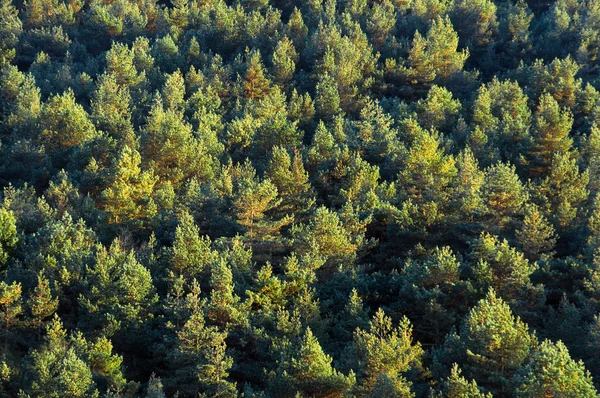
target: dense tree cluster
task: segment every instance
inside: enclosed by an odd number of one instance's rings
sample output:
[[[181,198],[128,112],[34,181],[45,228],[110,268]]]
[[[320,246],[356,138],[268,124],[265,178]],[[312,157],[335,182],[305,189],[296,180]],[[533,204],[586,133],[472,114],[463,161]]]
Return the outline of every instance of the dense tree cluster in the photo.
[[[0,0],[0,396],[25,398],[228,397],[597,397],[600,386],[600,0],[471,0]]]

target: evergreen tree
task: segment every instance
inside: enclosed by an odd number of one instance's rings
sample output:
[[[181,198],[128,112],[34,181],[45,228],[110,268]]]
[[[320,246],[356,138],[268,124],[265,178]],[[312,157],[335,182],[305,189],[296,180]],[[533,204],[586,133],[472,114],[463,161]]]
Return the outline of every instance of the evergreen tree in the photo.
[[[12,212],[3,206],[0,210],[0,265],[6,263],[9,257],[9,252],[18,242],[18,237],[17,233],[16,220]]]
[[[284,38],[277,43],[272,57],[273,71],[273,75],[276,82],[282,85],[287,84],[293,77],[296,68],[296,64],[298,57],[295,47],[291,40],[286,35]]]
[[[531,205],[526,207],[525,217],[521,228],[516,231],[516,235],[517,241],[524,252],[530,260],[536,260],[541,257],[544,258],[548,256],[552,256],[552,251],[556,243],[555,229],[552,226],[535,205]]]
[[[528,194],[525,186],[524,186],[516,173],[516,169],[514,165],[506,164],[500,162],[490,167],[485,170],[485,178],[483,188],[483,196],[489,210],[493,212],[500,225],[509,221],[528,199]]]
[[[491,393],[484,393],[478,388],[477,383],[473,380],[469,381],[462,376],[459,366],[456,363],[452,365],[450,376],[444,381],[441,396],[449,398],[491,398]]]
[[[19,18],[17,9],[10,0],[3,0],[0,4],[0,20],[2,21],[0,25],[0,66],[12,62],[16,54],[16,48],[21,34],[23,30],[22,22]]]
[[[507,396],[513,391],[513,382],[512,378],[536,347],[537,343],[535,336],[530,333],[526,324],[513,315],[508,305],[490,289],[487,295],[471,310],[462,323],[459,336],[452,334],[448,336],[443,350],[439,352],[436,360],[445,362],[449,360],[460,361],[467,377],[474,379],[478,384],[496,394]]]
[[[266,171],[265,176],[276,186],[281,203],[277,207],[278,212],[284,216],[293,214],[300,215],[310,210],[314,206],[313,190],[310,184],[308,174],[305,170],[301,154],[297,151],[294,151],[293,159],[286,149],[281,147],[274,147],[272,151],[272,156]]]
[[[293,215],[286,215],[281,218],[270,217],[268,213],[278,207],[282,201],[278,196],[278,191],[276,186],[268,179],[261,181],[255,176],[250,176],[242,179],[239,183],[238,190],[233,205],[234,212],[237,222],[244,230],[251,241],[258,242],[271,239],[279,234],[280,230],[286,225],[290,224],[293,220]]]
[[[457,175],[453,183],[452,204],[451,208],[457,212],[461,218],[465,216],[467,220],[472,220],[476,217],[480,216],[486,212],[486,207],[483,195],[483,188],[485,181],[485,175],[483,171],[479,169],[479,165],[472,151],[468,147],[459,154],[456,161]]]
[[[183,213],[179,218],[179,223],[175,231],[175,238],[171,253],[171,267],[176,274],[185,276],[188,281],[194,278],[199,279],[205,270],[214,261],[216,261],[215,254],[211,248],[211,240],[207,237],[201,237],[193,218],[189,213]]]
[[[588,171],[580,172],[576,159],[571,158],[569,154],[561,154],[557,153],[553,158],[549,174],[544,180],[539,183],[533,199],[539,203],[544,211],[547,218],[551,220],[555,227],[563,229],[570,227],[576,227],[577,224],[573,225],[577,220],[580,206],[585,202],[589,194],[587,187],[589,179]]]
[[[74,345],[68,342],[65,330],[59,318],[55,316],[54,320],[47,326],[47,333],[43,349],[34,351],[31,355],[31,370],[33,380],[27,392],[34,396],[61,397],[99,397],[99,393],[94,382],[92,372]]]
[[[292,397],[299,393],[305,396],[322,397],[342,397],[351,389],[355,381],[354,375],[345,376],[334,369],[332,365],[332,358],[324,353],[317,339],[313,334],[310,328],[307,328],[305,333],[301,340],[291,351],[281,359],[278,368],[278,373],[275,380],[271,381],[271,389],[276,396],[288,396]]]
[[[581,361],[577,362],[570,357],[567,347],[561,342],[555,343],[545,340],[531,356],[530,360],[521,368],[515,378],[517,383],[516,396],[523,397],[533,397],[545,395],[568,397],[597,397],[597,392],[593,384],[591,376]]]
[[[411,384],[402,375],[413,367],[419,367],[423,351],[420,344],[412,342],[412,326],[406,317],[401,320],[398,326],[394,327],[391,320],[380,308],[372,319],[368,330],[357,329],[354,334],[354,339],[351,349],[357,372],[357,395],[362,396],[371,396],[377,385],[378,378],[383,375],[397,383],[404,385],[403,390],[408,390]]]
[[[531,160],[530,173],[535,176],[540,175],[544,176],[548,175],[554,155],[568,153],[572,145],[572,140],[569,136],[573,123],[573,117],[568,111],[560,109],[558,102],[549,94],[545,94],[540,98],[540,102],[536,114],[536,126],[533,137],[534,141],[530,152]]]
[[[38,273],[38,283],[28,301],[28,305],[32,316],[31,322],[36,331],[38,332],[48,318],[55,314],[58,308],[58,299],[52,296],[52,292],[49,285],[49,281],[42,275]]]
[[[133,146],[134,133],[131,121],[131,97],[127,88],[119,85],[115,74],[102,75],[99,80],[98,85],[91,102],[92,111],[91,116],[96,128],[106,133],[112,137],[123,140],[126,145]]]
[[[152,193],[157,180],[152,171],[143,171],[140,169],[141,157],[138,151],[125,146],[112,168],[111,179],[106,190],[101,193],[101,201],[103,208],[109,215],[109,223],[119,224],[125,222],[138,222],[147,218],[153,214],[153,208]]]

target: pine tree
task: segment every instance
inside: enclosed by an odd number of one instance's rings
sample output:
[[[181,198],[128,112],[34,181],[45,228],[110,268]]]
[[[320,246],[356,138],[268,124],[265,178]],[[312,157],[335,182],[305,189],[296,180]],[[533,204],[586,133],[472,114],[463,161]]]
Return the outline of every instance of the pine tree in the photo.
[[[58,299],[53,297],[48,280],[40,273],[38,276],[38,283],[28,301],[28,306],[30,309],[32,317],[31,322],[35,330],[39,331],[44,324],[46,320],[56,312],[58,308]]]
[[[18,240],[16,222],[16,220],[12,212],[4,207],[0,208],[0,265],[5,264],[9,258],[10,250],[17,244]]]
[[[445,344],[445,350],[441,351],[436,359],[445,363],[449,361],[460,362],[466,377],[476,380],[478,384],[493,393],[503,396],[508,396],[513,390],[513,382],[512,378],[526,360],[537,345],[537,339],[530,333],[527,325],[513,315],[508,305],[491,289],[487,295],[471,310],[462,323],[460,330],[460,336],[449,335]]]
[[[296,67],[296,63],[298,59],[298,55],[292,42],[286,35],[284,38],[278,42],[273,53],[272,59],[274,80],[281,85],[286,85],[293,77]]]
[[[416,135],[405,159],[403,168],[398,175],[398,187],[402,199],[407,200],[404,205],[416,207],[416,213],[409,222],[418,226],[428,226],[440,221],[447,216],[446,208],[451,194],[451,185],[457,173],[454,156],[445,153],[440,136],[436,133],[417,128]],[[404,224],[408,221],[400,221]]]
[[[99,78],[98,85],[91,102],[91,117],[97,129],[106,133],[110,136],[122,140],[126,145],[133,146],[134,134],[133,127],[131,121],[131,97],[127,87],[119,85],[115,74],[106,74]]]
[[[572,146],[573,141],[569,136],[573,123],[573,117],[568,110],[561,110],[557,101],[549,94],[545,94],[540,98],[540,102],[536,114],[536,125],[533,137],[534,141],[530,154],[531,160],[530,173],[535,176],[544,176],[548,175],[555,154],[563,154],[568,153]]]
[[[247,316],[244,311],[244,306],[239,297],[235,294],[232,273],[230,266],[223,260],[218,260],[212,265],[210,284],[211,288],[210,299],[206,308],[207,314],[207,318],[213,323],[223,328],[228,329],[243,326],[248,321]]]
[[[171,266],[174,272],[178,275],[182,275],[188,280],[195,278],[200,279],[206,269],[212,262],[216,260],[215,255],[211,248],[211,240],[207,237],[201,237],[199,230],[190,214],[186,212],[179,216],[179,223],[175,231],[175,238],[172,249],[171,258]]]
[[[498,27],[498,23],[496,19],[497,8],[494,2],[489,0],[459,0],[453,4],[452,10],[450,14],[457,31],[462,40],[470,50],[474,50],[480,53],[485,50],[487,46],[494,42]],[[466,21],[474,21],[472,24]]]
[[[86,296],[80,296],[79,301],[82,311],[82,326],[88,329],[102,328],[104,333],[109,336],[121,327],[123,328],[143,322],[151,312],[151,307],[157,300],[151,275],[149,271],[136,259],[133,252],[128,252],[122,248],[119,242],[115,240],[108,250],[103,248],[97,252],[95,264],[87,270],[84,285],[88,292]]]
[[[534,261],[540,258],[548,258],[552,256],[552,251],[556,243],[556,237],[554,228],[535,205],[531,205],[526,207],[524,220],[521,228],[516,231],[517,242],[530,260]]]
[[[36,85],[35,79],[32,74],[27,74],[19,91],[10,108],[11,112],[7,119],[7,127],[27,138],[33,138],[37,132],[39,128],[37,124],[42,108],[41,95],[40,90]]]
[[[217,161],[198,138],[193,134],[192,126],[183,119],[183,115],[163,108],[161,97],[156,97],[141,136],[141,146],[140,150],[145,164],[152,168],[157,176],[164,180],[169,181],[176,190],[186,180],[193,176],[205,182],[214,177],[217,166]]]
[[[486,212],[486,208],[483,196],[483,188],[485,180],[485,175],[483,171],[479,169],[478,163],[471,149],[468,147],[458,155],[456,162],[457,172],[457,176],[454,181],[453,186],[452,201],[451,208],[456,211],[461,217],[465,217],[470,220],[482,215]]]
[[[507,164],[500,162],[485,169],[485,179],[483,187],[483,196],[489,210],[493,212],[500,225],[502,225],[509,221],[528,199],[527,191],[516,173],[516,169],[514,165]]]
[[[32,365],[30,370],[33,382],[27,392],[34,396],[83,398],[84,397],[99,397],[99,393],[94,382],[92,372],[86,363],[83,357],[73,345],[69,344],[66,338],[66,332],[59,318],[55,316],[54,320],[47,326],[47,334],[43,348],[35,351],[31,354]]]
[[[268,212],[272,211],[280,205],[282,200],[278,196],[278,191],[276,186],[268,179],[261,181],[255,176],[242,179],[239,183],[239,187],[233,205],[234,212],[237,222],[244,230],[251,241],[258,242],[265,240],[269,240],[277,236],[282,228],[293,221],[293,215],[286,215],[281,218],[274,218],[269,216]]]
[[[413,343],[412,334],[412,326],[406,316],[401,320],[398,326],[394,327],[391,320],[380,308],[372,319],[368,330],[357,329],[354,334],[354,339],[351,349],[356,366],[358,384],[357,389],[358,396],[369,396],[376,388],[378,378],[383,375],[403,385],[407,391],[411,384],[401,375],[413,367],[419,366],[423,352],[420,343]]]
[[[139,222],[153,215],[153,210],[152,193],[157,180],[152,171],[143,171],[140,169],[141,157],[137,151],[127,146],[125,146],[112,168],[111,179],[106,190],[101,193],[101,201],[103,209],[109,214],[109,223],[117,224],[131,222]]]
[[[299,216],[309,211],[314,206],[314,193],[309,181],[309,177],[304,167],[302,155],[295,149],[293,159],[285,148],[281,147],[274,147],[272,151],[271,159],[264,175],[276,186],[281,203],[277,206],[277,210],[283,217],[292,214]]]
[[[358,247],[353,240],[351,234],[345,227],[338,214],[323,206],[316,209],[314,214],[306,224],[295,225],[292,229],[292,236],[296,246],[300,252],[309,252],[315,248],[317,249],[317,253],[325,258],[334,261],[349,261],[354,258]]]
[[[528,288],[530,283],[529,279],[531,274],[536,270],[536,265],[529,262],[521,252],[510,246],[507,240],[500,241],[497,237],[484,232],[480,237],[471,244],[471,256],[476,279],[486,283],[493,288],[506,300],[511,303],[518,298],[524,289]]]
[[[326,121],[330,121],[337,115],[342,114],[342,110],[340,106],[341,102],[339,90],[338,86],[334,78],[327,73],[319,76],[319,80],[316,86],[315,105],[316,116],[321,120]]]
[[[246,53],[246,69],[243,81],[244,97],[248,99],[259,100],[269,94],[271,83],[265,75],[265,69],[262,63],[260,53],[257,49]]]
[[[453,26],[448,17],[443,18],[439,17],[432,22],[431,26],[425,39],[417,32],[414,37],[408,58],[408,70],[407,75],[412,84],[426,84],[434,80],[441,83],[454,74],[461,71],[466,60],[469,56],[468,50],[457,51],[459,41],[457,33],[454,31]]]
[[[578,362],[572,359],[566,346],[562,342],[554,343],[546,339],[531,356],[529,360],[519,371],[515,378],[517,385],[515,396],[522,397],[556,396],[567,397],[596,397],[598,394],[594,386],[591,375],[585,368],[583,362]]]
[[[461,108],[461,104],[459,100],[453,98],[452,93],[440,86],[434,85],[429,91],[426,98],[417,102],[417,112],[419,116],[420,125],[427,129],[435,128],[436,130],[447,131],[455,125],[457,116]]]
[[[161,378],[156,377],[154,373],[153,373],[148,381],[148,385],[147,389],[146,398],[167,398],[163,390],[163,386]]]
[[[182,114],[185,106],[185,84],[183,76],[181,72],[178,70],[171,74],[167,74],[161,95],[166,109],[167,111],[171,111],[176,114]]]
[[[77,103],[74,92],[70,89],[63,94],[52,96],[43,106],[40,116],[40,125],[43,130],[40,138],[50,152],[56,156],[58,160],[64,156],[64,151],[76,147],[93,138],[98,135],[83,106]],[[65,161],[60,159],[59,165]]]
[[[366,31],[371,41],[376,48],[381,48],[387,39],[392,36],[397,20],[397,16],[394,5],[391,0],[386,0],[380,3],[373,3],[372,7],[366,21]]]
[[[490,398],[493,396],[489,393],[484,393],[478,388],[477,383],[473,380],[469,381],[461,375],[461,370],[458,365],[459,364],[453,363],[450,375],[443,383],[442,393],[440,391],[440,397],[453,398]]]
[[[353,374],[346,376],[335,370],[332,365],[332,358],[324,353],[317,339],[313,334],[310,328],[308,328],[297,346],[293,347],[290,353],[284,356],[280,361],[276,379],[271,381],[270,388],[275,396],[292,397],[299,393],[304,396],[321,397],[342,397],[351,389],[355,381]]]
[[[538,185],[533,199],[539,203],[547,218],[552,221],[555,227],[564,230],[570,227],[577,227],[577,217],[580,213],[580,208],[587,199],[589,195],[587,188],[589,180],[589,172],[581,172],[576,159],[572,158],[569,153],[556,153],[553,158],[548,175]]]
[[[486,142],[483,149],[476,151],[480,161],[487,165],[492,164],[499,160],[509,161],[514,164],[521,163],[522,153],[530,149],[532,116],[527,97],[517,82],[499,80],[495,77],[492,81],[480,87],[473,105],[473,119],[474,129],[485,136]]]
[[[21,283],[14,282],[9,284],[1,280],[0,285],[0,319],[2,323],[1,327],[2,333],[4,336],[4,352],[6,352],[8,348],[9,335],[14,332],[13,329],[19,326],[23,312],[22,297],[22,288]]]
[[[19,41],[19,37],[23,30],[22,23],[18,16],[18,11],[10,0],[2,0],[0,3],[0,27],[0,65],[10,64],[16,56],[16,47]]]
[[[197,284],[186,300],[192,313],[181,329],[177,331],[177,351],[171,354],[178,368],[175,372],[177,378],[175,387],[180,391],[195,397],[199,393],[205,393],[210,396],[216,396],[231,397],[235,396],[235,385],[227,380],[229,370],[233,363],[232,358],[226,354],[225,333],[220,332],[217,327],[206,325],[204,315],[202,311],[204,303],[199,301]]]

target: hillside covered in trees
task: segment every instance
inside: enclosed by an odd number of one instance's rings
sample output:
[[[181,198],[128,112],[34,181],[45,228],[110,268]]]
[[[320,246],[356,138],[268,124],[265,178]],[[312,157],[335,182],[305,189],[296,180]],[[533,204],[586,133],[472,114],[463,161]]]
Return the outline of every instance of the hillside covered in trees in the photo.
[[[481,397],[598,397],[600,381],[600,0],[171,0],[0,0],[0,396],[21,398],[354,397],[474,398]]]

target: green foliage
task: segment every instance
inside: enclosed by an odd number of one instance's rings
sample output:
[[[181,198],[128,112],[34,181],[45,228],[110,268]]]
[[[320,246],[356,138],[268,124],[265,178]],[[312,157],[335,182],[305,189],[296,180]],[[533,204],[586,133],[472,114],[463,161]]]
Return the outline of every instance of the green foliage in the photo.
[[[9,255],[8,251],[17,244],[18,240],[16,225],[16,221],[13,213],[5,208],[0,208],[0,264],[4,264],[8,259]]]
[[[403,318],[397,326],[393,326],[392,321],[380,308],[371,321],[368,330],[357,329],[354,334],[354,340],[351,349],[354,360],[357,366],[357,393],[361,396],[370,396],[376,390],[378,382],[383,377],[387,378],[396,384],[396,390],[410,391],[410,383],[401,375],[413,367],[419,366],[423,352],[419,343],[413,343],[412,336],[412,326],[407,318]]]
[[[294,396],[298,392],[305,396],[324,397],[341,397],[352,388],[355,382],[354,375],[345,376],[334,369],[331,364],[332,358],[323,352],[318,340],[313,334],[310,328],[307,328],[303,336],[296,346],[291,348],[291,352],[281,359],[278,368],[278,374],[272,382],[271,388],[275,396]]]
[[[518,386],[516,391],[517,396],[530,397],[544,395],[558,395],[566,397],[596,397],[597,393],[589,373],[585,368],[582,362],[577,362],[571,358],[567,349],[562,342],[555,343],[545,340],[532,355],[530,360],[523,366],[516,376]]]
[[[424,397],[595,396],[600,377],[600,174],[599,1],[395,0],[246,0],[174,1],[140,0],[0,0],[0,392],[0,396],[39,397]],[[532,331],[547,341],[539,345]]]

